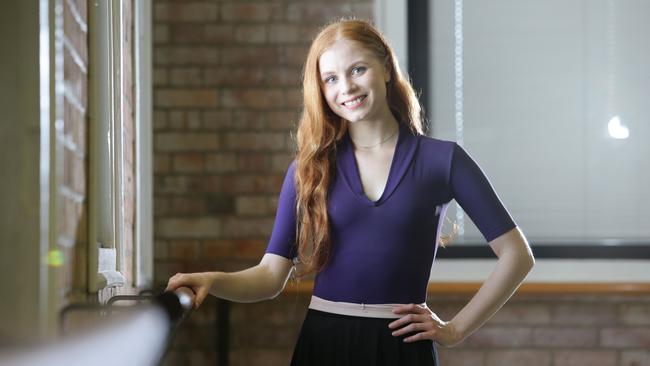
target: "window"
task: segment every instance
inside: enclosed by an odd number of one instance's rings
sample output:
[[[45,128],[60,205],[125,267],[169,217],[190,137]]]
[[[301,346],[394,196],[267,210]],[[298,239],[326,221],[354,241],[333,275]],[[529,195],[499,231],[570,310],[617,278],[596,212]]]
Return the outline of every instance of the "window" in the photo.
[[[90,137],[89,238],[89,277],[90,291],[105,290],[100,292],[100,296],[108,297],[115,293],[116,288],[126,286],[125,293],[131,285],[141,287],[150,285],[152,277],[151,192],[151,138],[150,43],[150,21],[151,5],[149,1],[137,2],[116,0],[97,3],[89,7],[90,69]],[[128,74],[133,68],[136,73]]]
[[[647,271],[650,257],[650,195],[650,145],[644,142],[650,138],[650,128],[646,122],[650,109],[643,101],[650,91],[650,76],[646,66],[650,61],[650,49],[643,46],[650,27],[647,21],[650,5],[642,2],[584,1],[524,3],[508,0],[487,3],[457,1],[408,1],[408,16],[391,19],[401,25],[381,28],[385,30],[398,29],[397,38],[408,34],[408,68],[433,126],[429,134],[439,138],[457,141],[469,151],[488,174],[498,193],[530,240],[537,258],[544,260],[530,277],[551,281],[650,281]],[[461,235],[450,248],[438,252],[442,258],[483,258],[494,257],[480,234],[465,214],[452,205],[446,216],[461,226]],[[447,267],[443,260],[434,265],[433,276],[441,271],[434,266]]]

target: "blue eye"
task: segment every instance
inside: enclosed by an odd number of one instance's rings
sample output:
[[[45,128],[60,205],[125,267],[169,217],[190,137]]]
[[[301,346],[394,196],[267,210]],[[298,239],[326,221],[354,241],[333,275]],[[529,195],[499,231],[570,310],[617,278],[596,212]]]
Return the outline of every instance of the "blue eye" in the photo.
[[[329,84],[333,83],[336,79],[335,76],[330,76],[328,77],[323,80],[325,82],[323,83]]]
[[[366,67],[362,66],[357,66],[352,69],[352,74],[354,75],[362,73],[366,70]]]

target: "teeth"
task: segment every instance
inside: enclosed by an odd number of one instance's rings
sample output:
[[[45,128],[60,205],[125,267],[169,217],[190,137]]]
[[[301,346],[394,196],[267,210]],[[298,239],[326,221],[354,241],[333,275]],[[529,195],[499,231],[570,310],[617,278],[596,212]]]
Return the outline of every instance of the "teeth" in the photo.
[[[349,106],[354,106],[360,103],[365,97],[366,96],[361,96],[353,100],[348,102],[346,102],[342,103],[346,106],[351,107]]]

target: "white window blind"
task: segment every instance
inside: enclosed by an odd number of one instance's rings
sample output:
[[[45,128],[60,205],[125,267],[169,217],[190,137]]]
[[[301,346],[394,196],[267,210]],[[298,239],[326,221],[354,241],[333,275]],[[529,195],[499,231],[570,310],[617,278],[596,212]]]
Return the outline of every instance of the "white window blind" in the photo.
[[[431,6],[432,72],[429,118],[433,121],[432,136],[461,142],[465,148],[484,169],[505,205],[532,242],[569,243],[647,242],[650,237],[650,90],[650,48],[647,44],[650,31],[650,1],[578,0],[537,2],[512,0],[484,1],[451,1],[434,1]],[[465,230],[457,242],[478,242],[484,240],[469,218],[452,205],[446,216],[461,225]]]

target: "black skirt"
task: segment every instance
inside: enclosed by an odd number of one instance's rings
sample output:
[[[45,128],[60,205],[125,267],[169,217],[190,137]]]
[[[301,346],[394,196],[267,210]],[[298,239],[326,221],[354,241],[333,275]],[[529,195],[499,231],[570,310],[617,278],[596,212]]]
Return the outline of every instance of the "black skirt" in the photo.
[[[309,309],[301,329],[297,343],[294,350],[291,366],[377,366],[381,365],[392,366],[398,365],[413,366],[438,366],[437,354],[434,342],[430,341],[420,341],[408,343],[402,342],[408,335],[397,337],[391,335],[392,330],[387,325],[397,319],[384,319],[341,315]]]

